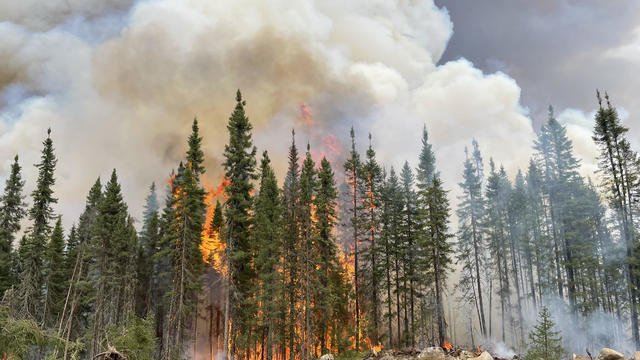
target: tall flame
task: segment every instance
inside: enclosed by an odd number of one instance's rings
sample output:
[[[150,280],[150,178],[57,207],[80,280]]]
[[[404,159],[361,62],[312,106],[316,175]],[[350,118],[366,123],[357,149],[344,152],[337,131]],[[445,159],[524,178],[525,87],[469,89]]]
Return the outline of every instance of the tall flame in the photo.
[[[215,211],[216,199],[221,196],[225,196],[225,187],[229,185],[230,181],[225,178],[221,178],[220,184],[216,186],[212,186],[207,178],[203,176],[203,181],[207,192],[205,196],[205,203],[207,207],[206,218],[202,233],[202,239],[200,247],[204,261],[213,267],[218,273],[226,274],[226,268],[224,264],[223,257],[226,246],[226,242],[221,237],[217,230],[212,228],[212,221]]]

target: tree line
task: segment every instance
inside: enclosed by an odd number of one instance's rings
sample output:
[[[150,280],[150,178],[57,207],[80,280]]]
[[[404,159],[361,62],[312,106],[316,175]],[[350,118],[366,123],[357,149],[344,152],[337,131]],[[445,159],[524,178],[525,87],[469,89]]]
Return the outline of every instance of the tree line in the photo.
[[[600,150],[599,160],[598,185],[578,173],[579,165],[565,127],[557,121],[552,106],[533,146],[534,154],[526,168],[518,171],[512,182],[505,170],[490,159],[487,172],[477,141],[473,141],[471,152],[465,149],[466,157],[462,179],[459,185],[462,192],[458,208],[457,259],[461,269],[461,277],[457,288],[461,300],[466,303],[470,335],[484,339],[495,338],[519,347],[524,344],[530,326],[522,314],[532,310],[536,312],[553,299],[559,299],[567,306],[564,310],[580,320],[597,311],[611,314],[617,321],[615,326],[607,331],[607,342],[611,344],[630,335],[636,345],[640,344],[638,337],[638,226],[637,215],[640,208],[640,160],[626,136],[628,129],[623,126],[607,95],[603,98],[597,93],[599,109],[595,115],[593,139]],[[586,345],[595,339],[584,339]]]
[[[105,184],[98,178],[87,195],[84,211],[66,235],[54,206],[57,200],[54,190],[57,159],[49,130],[43,146],[30,208],[26,204],[19,160],[16,155],[0,203],[0,349],[14,358],[92,359],[120,351],[132,359],[179,359],[191,356],[190,345],[195,340],[197,321],[211,256],[221,259],[222,285],[214,288],[224,296],[224,337],[218,357],[237,359],[312,359],[329,352],[340,354],[378,348],[415,348],[452,340],[454,319],[445,312],[445,296],[455,263],[458,270],[455,287],[469,315],[467,320],[472,344],[489,337],[513,344],[524,344],[529,330],[524,314],[531,309],[538,310],[552,298],[561,298],[575,316],[586,316],[598,309],[614,315],[631,329],[633,339],[638,342],[637,306],[639,281],[637,235],[640,188],[640,162],[608,97],[598,99],[600,106],[595,118],[594,139],[600,149],[600,186],[581,176],[566,129],[557,121],[552,109],[536,140],[532,161],[511,180],[503,167],[490,160],[487,172],[477,141],[467,153],[461,180],[456,238],[449,228],[451,209],[425,126],[415,169],[406,162],[398,170],[380,165],[371,138],[363,154],[359,151],[353,127],[350,133],[350,149],[338,170],[325,158],[315,162],[308,143],[300,153],[293,130],[283,183],[280,187],[268,151],[258,154],[240,90],[227,124],[228,140],[223,152],[224,194],[207,220],[203,141],[197,119],[193,123],[183,160],[170,175],[162,209],[155,184],[150,186],[139,231],[124,199],[115,169]],[[219,253],[202,253],[210,241],[219,241]],[[610,334],[623,337],[628,331],[622,324]],[[20,225],[26,217],[30,226],[22,231]]]

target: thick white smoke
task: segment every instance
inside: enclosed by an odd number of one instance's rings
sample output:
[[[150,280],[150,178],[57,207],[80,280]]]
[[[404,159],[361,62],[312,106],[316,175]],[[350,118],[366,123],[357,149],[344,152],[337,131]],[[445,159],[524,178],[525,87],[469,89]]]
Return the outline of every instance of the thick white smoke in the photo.
[[[3,184],[14,154],[20,155],[29,192],[33,187],[41,143],[49,126],[59,159],[55,192],[60,201],[56,207],[68,229],[81,212],[87,191],[98,175],[104,178],[116,167],[132,215],[139,215],[150,182],[162,183],[184,154],[186,138],[195,115],[201,123],[208,176],[214,183],[220,175],[221,154],[226,138],[226,124],[237,88],[243,89],[258,148],[269,150],[281,177],[284,173],[289,132],[295,125],[301,149],[308,140],[319,153],[345,152],[349,127],[355,126],[359,148],[364,151],[370,131],[381,162],[399,168],[405,160],[416,165],[423,123],[427,125],[441,174],[455,206],[465,147],[477,138],[486,159],[492,155],[512,174],[527,163],[535,133],[526,109],[520,103],[520,88],[513,79],[503,73],[485,74],[464,58],[436,66],[454,30],[446,9],[436,7],[432,1],[394,0],[318,1],[250,0],[228,1],[190,0],[96,0],[0,1],[0,180]],[[570,136],[585,140],[590,127],[580,121],[568,122]],[[592,148],[575,146],[580,156],[592,156]],[[309,110],[311,122],[302,119],[301,108]]]
[[[476,136],[487,153],[511,155],[503,160],[511,170],[529,154],[533,131],[524,109],[520,106],[518,85],[504,74],[485,75],[464,59],[436,67],[453,29],[446,10],[435,7],[432,2],[394,1],[297,1],[246,1],[224,2],[162,0],[158,1],[50,2],[44,8],[31,1],[0,4],[0,119],[0,165],[4,175],[15,152],[21,156],[29,187],[33,186],[35,161],[46,129],[50,125],[60,160],[56,192],[60,200],[57,210],[65,215],[64,222],[68,227],[82,209],[84,193],[99,174],[105,176],[113,168],[120,170],[124,192],[134,214],[139,213],[146,188],[151,181],[162,181],[182,155],[189,122],[198,115],[203,129],[209,173],[216,179],[226,132],[224,125],[233,106],[234,90],[241,87],[248,101],[249,116],[255,125],[257,145],[273,152],[272,159],[284,158],[288,129],[297,124],[301,143],[311,140],[314,147],[327,147],[318,140],[332,132],[339,143],[345,139],[351,124],[355,126],[362,149],[369,130],[385,164],[398,166],[406,159],[415,164],[422,124],[428,124],[445,180],[452,189],[459,175],[464,146]],[[300,104],[310,105],[314,124],[304,129],[300,120]]]

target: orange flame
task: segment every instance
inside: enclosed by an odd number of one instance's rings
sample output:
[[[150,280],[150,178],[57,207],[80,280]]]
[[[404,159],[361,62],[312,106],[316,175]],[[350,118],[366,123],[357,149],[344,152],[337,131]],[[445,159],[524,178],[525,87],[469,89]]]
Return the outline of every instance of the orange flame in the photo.
[[[376,345],[372,345],[370,340],[371,339],[367,338],[365,339],[364,340],[365,343],[370,349],[374,356],[375,355],[379,354],[382,349],[384,348],[382,344],[379,341]]]
[[[450,344],[447,340],[444,340],[444,345],[443,343],[444,348],[446,351],[450,351],[452,348],[451,342]]]
[[[203,181],[207,190],[205,197],[205,203],[207,207],[206,218],[202,233],[202,239],[200,248],[204,261],[213,267],[218,273],[226,274],[226,268],[224,265],[223,257],[226,244],[220,237],[220,234],[214,229],[212,229],[212,221],[215,210],[216,199],[221,196],[225,196],[225,187],[229,185],[230,181],[222,176],[219,186],[211,186],[207,178],[203,176]]]

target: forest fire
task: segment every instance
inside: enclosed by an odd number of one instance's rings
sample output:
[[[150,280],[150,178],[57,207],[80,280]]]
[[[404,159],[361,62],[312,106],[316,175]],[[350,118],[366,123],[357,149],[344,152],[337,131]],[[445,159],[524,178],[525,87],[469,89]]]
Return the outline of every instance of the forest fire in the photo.
[[[223,178],[218,186],[210,186],[207,178],[203,176],[203,181],[207,190],[205,197],[205,203],[207,207],[205,225],[202,232],[203,237],[200,246],[204,261],[209,264],[217,271],[222,274],[226,274],[226,270],[223,259],[223,254],[226,247],[225,241],[220,238],[219,230],[214,228],[213,219],[216,208],[216,201],[220,196],[224,196],[224,188],[229,185],[229,179]]]

